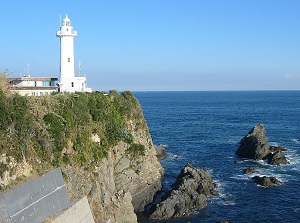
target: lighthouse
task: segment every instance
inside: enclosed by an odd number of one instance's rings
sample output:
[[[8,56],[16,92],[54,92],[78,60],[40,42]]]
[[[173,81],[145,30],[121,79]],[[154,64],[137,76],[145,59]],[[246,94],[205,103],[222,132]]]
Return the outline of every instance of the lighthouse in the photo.
[[[74,38],[77,37],[77,33],[71,25],[71,22],[67,15],[66,15],[61,24],[60,30],[56,32],[56,36],[60,38],[60,79],[58,84],[60,92],[92,92],[91,88],[87,88],[87,82],[85,76],[79,77],[75,77],[74,60]]]

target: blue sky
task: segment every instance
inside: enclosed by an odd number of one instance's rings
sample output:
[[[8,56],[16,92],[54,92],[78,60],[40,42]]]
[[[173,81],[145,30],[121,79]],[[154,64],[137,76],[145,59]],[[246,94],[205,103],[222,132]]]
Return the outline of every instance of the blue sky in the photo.
[[[67,0],[63,1],[21,0],[1,0],[0,25],[1,29],[0,42],[0,71],[10,70],[12,78],[24,74],[29,63],[31,76],[44,76],[59,77],[59,40],[56,36],[56,31],[60,29],[59,15],[68,15],[74,28],[79,34],[75,39],[75,61],[81,60],[82,72],[86,74],[89,86],[96,90],[107,90],[111,89],[136,91],[141,90],[289,90],[300,89],[300,0],[294,0],[147,0]]]

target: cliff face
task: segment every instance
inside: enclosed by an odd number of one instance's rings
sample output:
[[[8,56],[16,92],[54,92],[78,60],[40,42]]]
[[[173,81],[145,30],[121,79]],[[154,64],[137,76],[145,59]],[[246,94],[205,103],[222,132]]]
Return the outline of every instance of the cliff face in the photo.
[[[100,92],[71,94],[63,94],[39,97],[23,97],[2,91],[0,93],[1,110],[0,115],[0,188],[2,192],[21,184],[60,165],[71,201],[87,195],[96,223],[109,219],[113,222],[138,222],[134,210],[141,211],[152,199],[157,190],[161,189],[161,181],[163,170],[156,157],[156,153],[144,118],[139,104],[130,92],[117,93],[113,91],[106,95]]]
[[[63,167],[63,172],[68,176],[66,183],[71,199],[75,199],[84,195],[88,195],[90,205],[94,215],[95,222],[109,219],[113,222],[138,222],[134,211],[142,211],[145,205],[151,202],[155,193],[161,189],[161,181],[163,174],[163,170],[156,157],[156,153],[147,129],[141,129],[135,132],[135,140],[145,146],[145,151],[144,155],[136,155],[128,153],[129,146],[126,143],[122,142],[110,149],[106,158],[103,158],[99,164],[92,173],[81,168],[70,166]]]

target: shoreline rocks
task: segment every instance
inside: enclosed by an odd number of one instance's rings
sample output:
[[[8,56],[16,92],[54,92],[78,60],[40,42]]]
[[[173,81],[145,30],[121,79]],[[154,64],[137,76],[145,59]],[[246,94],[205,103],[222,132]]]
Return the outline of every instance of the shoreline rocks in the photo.
[[[266,132],[265,128],[263,124],[258,124],[260,125],[257,125],[249,131],[247,135],[241,139],[239,147],[236,152],[236,155],[241,156],[239,157],[257,160],[263,160],[267,159],[269,164],[274,165],[278,165],[287,164],[288,162],[283,152],[287,151],[284,147],[280,146],[270,146],[268,142],[268,140],[266,136]]]
[[[207,205],[206,199],[210,197],[218,195],[215,189],[215,184],[207,171],[203,169],[197,169],[190,164],[187,164],[181,171],[177,178],[176,182],[172,186],[172,190],[168,192],[161,202],[154,207],[154,210],[150,216],[151,219],[168,219],[174,217],[182,217],[186,216],[190,214],[195,210],[203,208]]]

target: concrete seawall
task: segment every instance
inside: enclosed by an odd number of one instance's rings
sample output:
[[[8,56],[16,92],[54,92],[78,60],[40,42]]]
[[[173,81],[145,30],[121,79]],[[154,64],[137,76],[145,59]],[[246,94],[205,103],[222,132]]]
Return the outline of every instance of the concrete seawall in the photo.
[[[68,209],[64,211],[64,212],[60,214],[52,221],[48,221],[46,222],[53,223],[68,223],[66,222],[75,223],[95,223],[92,215],[90,207],[88,202],[87,197],[83,197],[82,199],[77,202]]]

